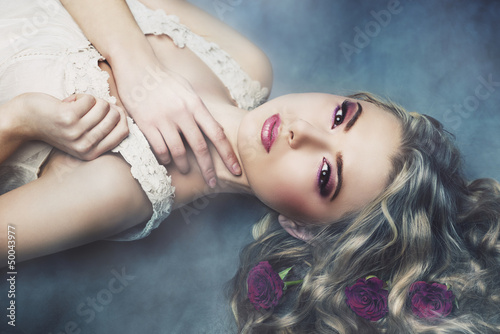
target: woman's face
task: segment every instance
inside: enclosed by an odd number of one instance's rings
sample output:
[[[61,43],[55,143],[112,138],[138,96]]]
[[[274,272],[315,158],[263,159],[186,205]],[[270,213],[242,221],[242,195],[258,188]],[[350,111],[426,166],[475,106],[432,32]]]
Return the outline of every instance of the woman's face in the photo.
[[[287,95],[272,100],[245,115],[238,132],[238,149],[244,170],[250,186],[257,197],[266,205],[289,218],[301,223],[327,223],[338,219],[346,213],[361,208],[374,199],[385,188],[392,166],[389,158],[397,152],[401,138],[399,122],[394,115],[370,103],[333,95],[317,93]]]

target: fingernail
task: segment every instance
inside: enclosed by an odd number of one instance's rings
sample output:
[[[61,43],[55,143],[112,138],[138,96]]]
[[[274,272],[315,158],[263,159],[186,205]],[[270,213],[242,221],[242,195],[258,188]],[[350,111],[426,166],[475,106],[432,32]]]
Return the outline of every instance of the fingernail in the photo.
[[[208,183],[209,187],[211,188],[215,188],[216,184],[216,180],[214,177],[210,179]]]
[[[241,174],[242,170],[241,172],[241,168],[238,162],[237,162],[232,165],[232,169],[235,174]]]

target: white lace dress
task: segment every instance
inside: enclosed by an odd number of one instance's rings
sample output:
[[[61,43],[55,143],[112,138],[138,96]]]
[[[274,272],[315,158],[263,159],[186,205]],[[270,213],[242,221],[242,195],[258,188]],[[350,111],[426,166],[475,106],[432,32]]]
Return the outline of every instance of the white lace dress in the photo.
[[[98,61],[103,60],[102,56],[94,49],[73,20],[57,0],[0,0],[2,8],[0,15],[0,103],[4,103],[17,95],[26,92],[44,92],[61,99],[75,93],[87,93],[114,103],[115,99],[109,94],[108,75],[98,67]],[[260,83],[251,79],[231,57],[216,44],[207,41],[180,23],[178,17],[166,14],[163,10],[153,11],[136,0],[126,0],[139,25],[145,34],[167,34],[178,48],[187,47],[209,66],[228,89],[233,99],[238,103],[239,107],[250,110],[262,103],[268,97],[268,89],[261,87]],[[158,164],[145,138],[133,121],[128,118],[130,135],[112,151],[120,153],[130,165],[132,175],[138,180],[153,206],[153,216],[144,226],[138,226],[119,234],[113,240],[133,240],[145,237],[168,216],[172,208],[175,190],[164,166]],[[39,169],[53,148],[42,142],[28,142],[0,166],[0,194],[32,181],[38,177]]]

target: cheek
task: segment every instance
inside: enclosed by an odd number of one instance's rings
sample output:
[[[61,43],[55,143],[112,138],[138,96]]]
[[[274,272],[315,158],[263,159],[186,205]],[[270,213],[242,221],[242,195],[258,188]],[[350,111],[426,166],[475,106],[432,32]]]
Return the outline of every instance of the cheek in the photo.
[[[313,162],[320,159],[295,152],[291,152],[287,149],[276,147],[271,156],[259,156],[258,161],[252,161],[252,168],[248,171],[247,176],[251,186],[257,196],[261,201],[272,209],[290,218],[305,221],[318,218],[318,205],[314,185],[317,167]]]
[[[313,195],[310,191],[304,190],[308,188],[304,182],[299,182],[300,178],[282,178],[275,177],[274,179],[272,192],[269,193],[266,204],[278,212],[290,218],[304,221],[308,221],[315,216],[317,208],[315,205]]]
[[[281,213],[290,213],[294,212],[295,214],[299,212],[303,211],[306,203],[304,197],[301,193],[296,191],[296,189],[290,189],[290,187],[283,187],[275,193],[275,205],[281,208]]]
[[[283,170],[281,164],[271,163],[268,161],[262,161],[259,163],[254,163],[251,171],[249,170],[247,175],[250,185],[259,199],[265,204],[278,211],[282,208],[286,206],[286,203],[294,202],[299,202],[299,197],[296,193],[292,181],[294,178],[292,174]]]
[[[312,185],[313,179],[311,175],[314,175],[314,166],[308,162],[314,160],[308,156],[300,155],[296,152],[289,152],[280,157],[279,161],[275,161],[271,172],[268,179],[274,184],[274,190],[269,200],[274,206],[273,209],[291,218],[295,218],[303,220],[308,220],[314,211],[313,194]]]

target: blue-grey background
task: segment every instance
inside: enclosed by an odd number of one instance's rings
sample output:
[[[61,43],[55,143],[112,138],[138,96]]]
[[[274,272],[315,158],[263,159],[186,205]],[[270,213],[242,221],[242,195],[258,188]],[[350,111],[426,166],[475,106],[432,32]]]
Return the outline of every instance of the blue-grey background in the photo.
[[[361,1],[306,0],[192,0],[198,5],[246,35],[268,54],[274,66],[275,81],[272,97],[291,92],[317,91],[346,94],[362,90],[389,97],[411,110],[429,114],[442,121],[448,129],[456,134],[458,143],[464,154],[469,178],[492,177],[500,181],[500,142],[498,132],[500,125],[500,1],[439,0]],[[72,250],[19,264],[16,290],[17,320],[15,329],[6,325],[6,295],[8,290],[5,279],[0,280],[1,310],[0,332],[19,333],[222,333],[235,333],[233,321],[224,294],[224,286],[236,271],[239,250],[250,240],[251,225],[266,211],[257,201],[244,197],[221,195],[213,198],[198,201],[183,211],[177,211],[149,237],[141,241],[122,243],[101,241]]]

